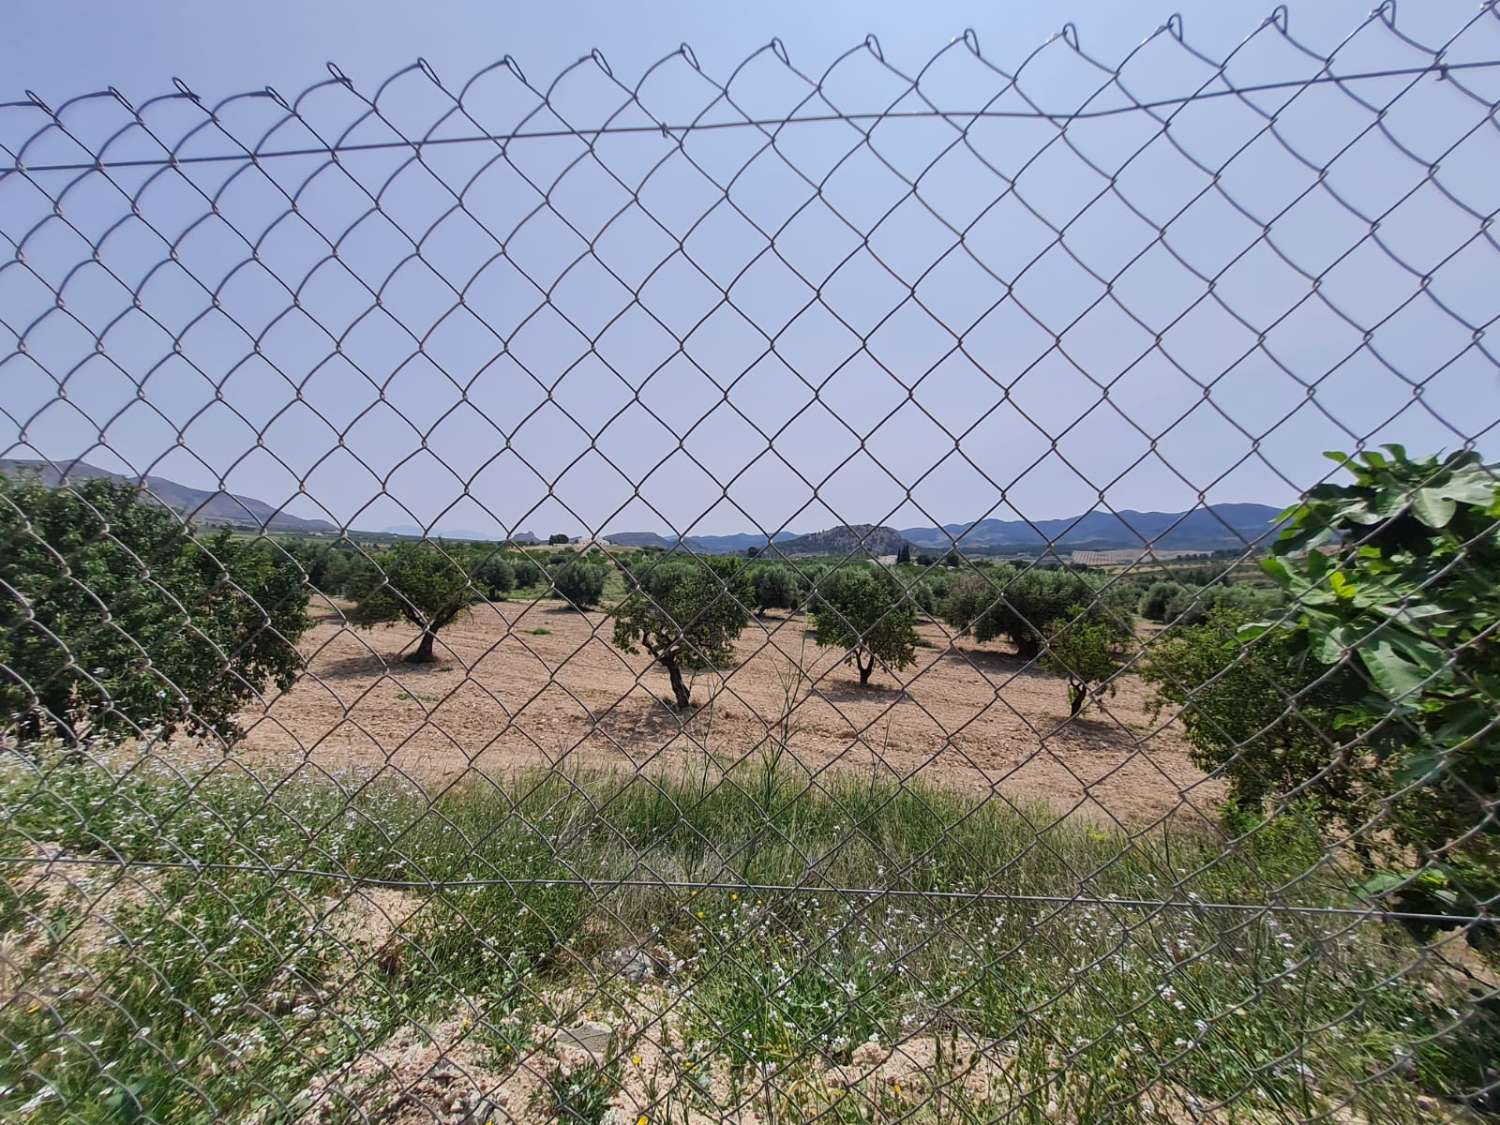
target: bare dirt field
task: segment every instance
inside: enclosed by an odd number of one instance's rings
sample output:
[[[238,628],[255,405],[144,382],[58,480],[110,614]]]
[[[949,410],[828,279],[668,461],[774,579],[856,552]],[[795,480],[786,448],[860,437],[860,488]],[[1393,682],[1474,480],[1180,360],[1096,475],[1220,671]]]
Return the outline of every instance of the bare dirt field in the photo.
[[[896,677],[880,667],[866,689],[834,650],[817,648],[802,616],[758,618],[739,638],[737,666],[695,675],[693,716],[684,718],[661,702],[671,697],[665,674],[646,657],[623,654],[609,640],[612,623],[604,612],[578,613],[549,601],[480,604],[440,633],[437,665],[408,665],[400,659],[416,639],[409,625],[356,631],[325,610],[301,642],[309,668],[292,690],[241,718],[249,734],[238,753],[269,758],[306,757],[327,768],[399,771],[432,789],[478,770],[491,774],[538,766],[716,770],[784,743],[792,761],[812,775],[833,768],[925,780],[1052,805],[1059,811],[1138,825],[1177,811],[1210,821],[1219,788],[1192,765],[1180,736],[1150,716],[1147,689],[1133,678],[1070,722],[1062,681],[1024,665],[1001,646],[954,640],[940,624],[923,623],[916,664]]]

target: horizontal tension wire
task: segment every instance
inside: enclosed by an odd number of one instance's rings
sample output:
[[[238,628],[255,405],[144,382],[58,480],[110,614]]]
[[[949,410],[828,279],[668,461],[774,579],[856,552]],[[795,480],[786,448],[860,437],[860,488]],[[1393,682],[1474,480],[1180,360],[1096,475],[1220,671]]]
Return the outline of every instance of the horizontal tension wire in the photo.
[[[478,133],[413,141],[406,139],[203,155],[171,155],[158,157],[43,164],[14,164],[0,167],[0,176],[15,173],[70,172],[107,169],[252,161],[397,149],[421,150],[433,146],[479,143],[508,143],[533,139],[588,138],[620,134],[676,134],[746,128],[778,129],[789,125],[905,119],[937,119],[972,122],[983,119],[1017,119],[1062,122],[1079,121],[1176,106],[1210,99],[1314,85],[1448,72],[1500,66],[1500,59],[1455,63],[1445,63],[1336,75],[1323,75],[1214,90],[1108,108],[1055,113],[1039,110],[1003,110],[943,111],[934,109],[822,114],[683,124],[613,125],[590,128],[568,128],[507,133]],[[0,103],[0,108],[43,107],[32,101]]]
[[[436,890],[495,887],[582,887],[591,890],[625,888],[766,893],[836,894],[849,897],[990,901],[1069,906],[1108,906],[1160,910],[1204,910],[1230,912],[1303,914],[1377,920],[1441,922],[1449,924],[1500,924],[1500,915],[1467,916],[1351,907],[1325,907],[1270,903],[1230,903],[1195,900],[1153,900],[1134,898],[1019,894],[989,891],[954,891],[853,887],[824,884],[765,884],[745,882],[648,879],[635,878],[597,879],[574,877],[471,878],[448,880],[402,880],[315,869],[266,865],[184,861],[129,860],[107,857],[61,856],[52,858],[33,856],[0,857],[0,864],[44,865],[63,864],[100,867],[239,872],[279,878],[290,875],[343,882],[359,886],[409,890]]]

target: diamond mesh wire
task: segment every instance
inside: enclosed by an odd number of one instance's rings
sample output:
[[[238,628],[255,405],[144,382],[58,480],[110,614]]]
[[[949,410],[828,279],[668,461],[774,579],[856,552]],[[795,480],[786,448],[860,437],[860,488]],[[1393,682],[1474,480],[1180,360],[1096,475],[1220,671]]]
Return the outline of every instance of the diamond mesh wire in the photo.
[[[597,50],[540,85],[509,57],[460,83],[420,61],[372,87],[338,69],[291,99],[270,88],[213,102],[184,86],[135,106],[117,91],[0,104],[0,309],[6,612],[0,1103],[9,1119],[533,1121],[1425,1120],[1497,1108],[1493,705],[1488,592],[1499,511],[1483,452],[1495,423],[1500,22],[1489,2],[1436,44],[1412,39],[1386,3],[1326,55],[1297,40],[1282,7],[1223,59],[1196,50],[1176,16],[1119,62],[1092,57],[1071,24],[1008,71],[968,32],[909,75],[871,37],[812,75],[776,40],[717,78],[684,46],[627,83]],[[1279,522],[1225,499],[1334,495],[1323,447],[1367,452],[1386,441],[1476,453],[1456,484],[1444,462],[1330,556],[1380,558],[1398,518],[1453,529],[1448,548],[1381,623],[1289,680],[1278,654],[1348,592],[1272,594],[1257,576]],[[1471,588],[1472,636],[1425,602]],[[1380,670],[1422,649],[1440,654],[1394,688]],[[1349,717],[1377,689],[1389,705],[1373,724]],[[1391,780],[1392,746],[1424,764]],[[1444,828],[1417,845],[1412,808]],[[1460,536],[1456,505],[1488,515]]]

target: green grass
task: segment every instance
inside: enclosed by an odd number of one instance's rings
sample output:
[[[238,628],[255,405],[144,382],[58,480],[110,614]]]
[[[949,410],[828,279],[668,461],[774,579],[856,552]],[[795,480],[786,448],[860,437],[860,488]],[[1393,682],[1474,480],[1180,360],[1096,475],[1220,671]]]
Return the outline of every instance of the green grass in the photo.
[[[1473,1089],[1500,1048],[1500,1026],[1482,1014],[1454,1032],[1447,1009],[1467,1007],[1461,989],[1438,973],[1400,929],[1327,917],[1111,907],[1116,898],[1259,902],[1282,883],[1281,902],[1346,906],[1346,873],[1317,867],[1323,844],[1288,821],[1229,853],[1211,832],[1164,829],[1137,836],[927,786],[825,774],[812,783],[785,764],[747,762],[715,781],[596,773],[477,780],[431,801],[397,783],[317,774],[251,779],[230,766],[182,773],[148,762],[129,769],[46,756],[10,759],[0,776],[4,855],[21,855],[30,841],[82,856],[246,866],[244,871],[175,869],[115,917],[126,938],[90,955],[99,986],[0,1009],[0,1119],[48,1121],[219,1120],[267,1112],[411,1020],[433,1025],[472,1003],[483,1008],[476,1035],[498,1073],[533,1054],[538,1026],[574,1018],[556,999],[571,989],[600,1017],[623,1022],[642,1009],[642,987],[607,975],[614,949],[656,948],[675,963],[666,985],[674,1022],[648,1029],[640,1043],[668,1040],[673,1078],[652,1081],[661,1119],[685,1103],[710,1113],[713,1076],[742,1091],[775,1066],[777,1119],[880,1120],[924,1108],[912,1120],[1149,1118],[1138,1093],[1149,1086],[1273,1115],[1308,1116],[1347,1097],[1373,1121],[1424,1120],[1417,1098]],[[980,1095],[954,1082],[941,1095],[879,1082],[858,1094],[829,1085],[820,1058],[845,1064],[863,1042],[895,1043],[912,1036],[942,1039],[953,1074],[977,1041],[999,1045],[1003,1086]],[[413,891],[394,957],[356,956],[333,924],[351,891],[348,881],[306,873],[267,878],[268,866],[455,887]],[[20,934],[39,974],[64,953],[75,917],[42,911],[27,865],[9,865],[0,925]],[[561,1120],[598,1121],[633,1042],[600,1070],[554,1075],[541,1093]],[[1016,896],[1088,895],[1092,904],[922,896],[990,890]],[[890,893],[773,892],[752,885],[879,887]],[[647,884],[578,887],[575,876]],[[1375,1077],[1409,1056],[1410,1077]]]

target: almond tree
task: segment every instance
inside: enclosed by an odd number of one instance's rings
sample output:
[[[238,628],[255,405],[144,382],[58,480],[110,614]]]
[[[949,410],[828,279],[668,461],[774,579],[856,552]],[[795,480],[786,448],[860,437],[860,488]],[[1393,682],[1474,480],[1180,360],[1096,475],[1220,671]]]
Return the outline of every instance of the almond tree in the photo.
[[[433,649],[437,634],[466,608],[475,592],[466,569],[431,542],[403,543],[375,559],[379,567],[362,576],[361,587],[356,593],[357,603],[349,618],[355,625],[365,628],[405,619],[422,630],[417,647],[404,658],[409,663],[430,663],[436,660]]]
[[[683,669],[710,667],[725,663],[732,657],[734,642],[750,620],[754,594],[749,574],[735,560],[666,559],[629,575],[634,587],[615,610],[614,644],[630,654],[644,650],[667,671],[677,708],[687,710],[691,703],[690,689],[683,677]]]

